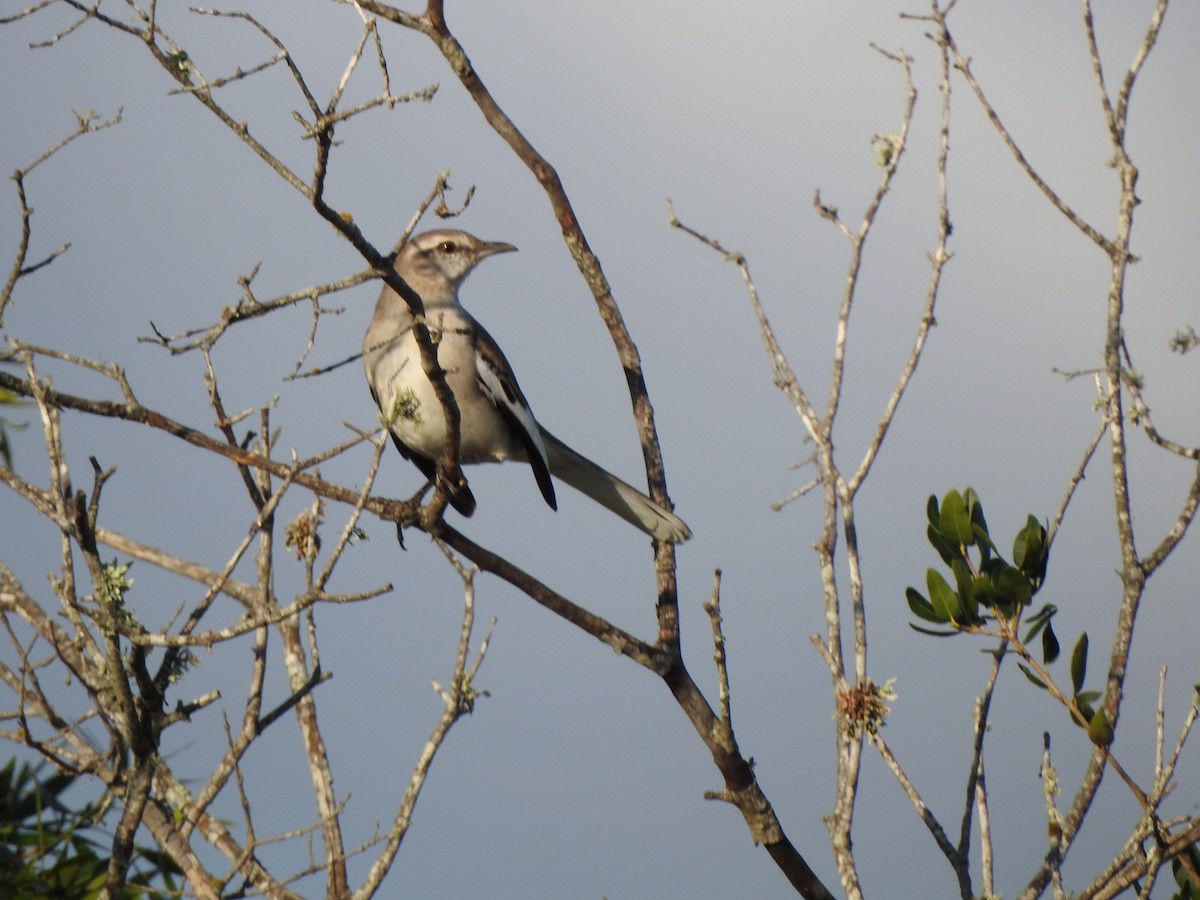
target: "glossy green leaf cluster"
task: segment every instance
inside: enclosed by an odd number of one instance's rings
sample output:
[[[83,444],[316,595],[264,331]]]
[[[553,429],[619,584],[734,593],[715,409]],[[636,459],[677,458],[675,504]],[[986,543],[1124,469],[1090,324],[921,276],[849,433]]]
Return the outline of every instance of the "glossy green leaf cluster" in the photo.
[[[951,489],[940,502],[932,495],[927,504],[927,538],[949,569],[953,584],[938,569],[928,568],[926,575],[927,597],[910,586],[906,592],[909,607],[918,618],[934,624],[953,627],[953,631],[917,630],[938,635],[950,635],[973,626],[983,625],[988,615],[1007,618],[1017,616],[1041,587],[1045,578],[1049,551],[1046,528],[1031,515],[1014,540],[1011,564],[1001,556],[989,533],[981,502],[974,491],[968,487],[963,493]],[[1041,624],[1047,629],[1044,641],[1056,645],[1047,615]]]
[[[986,626],[989,620],[1004,620],[1014,630],[1045,580],[1049,554],[1046,528],[1031,514],[1013,540],[1011,563],[1002,557],[990,535],[980,499],[970,487],[964,491],[950,490],[939,503],[937,496],[930,496],[927,507],[927,539],[950,570],[951,580],[935,567],[926,572],[927,597],[911,586],[906,592],[909,608],[920,620],[944,627],[940,629],[911,625],[916,631],[937,636],[951,636]],[[1113,730],[1103,709],[1094,708],[1101,692],[1083,690],[1087,668],[1088,636],[1084,632],[1075,644],[1071,657],[1072,700],[1080,715],[1071,714],[1072,721],[1086,729],[1093,743],[1105,747],[1113,741]],[[1043,661],[1047,667],[1057,661],[1062,649],[1051,623],[1058,607],[1048,604],[1024,617],[1026,647],[1040,635]],[[1027,665],[1018,661],[1019,668],[1034,686],[1048,690],[1048,684]]]
[[[112,838],[96,824],[103,815],[103,805],[89,802],[77,808],[64,801],[64,796],[78,776],[60,773],[42,777],[40,768],[10,760],[0,770],[0,896],[10,900],[92,900],[100,894],[106,882]],[[146,900],[151,897],[176,896],[179,870],[164,851],[135,845],[127,883],[119,895],[120,900]]]

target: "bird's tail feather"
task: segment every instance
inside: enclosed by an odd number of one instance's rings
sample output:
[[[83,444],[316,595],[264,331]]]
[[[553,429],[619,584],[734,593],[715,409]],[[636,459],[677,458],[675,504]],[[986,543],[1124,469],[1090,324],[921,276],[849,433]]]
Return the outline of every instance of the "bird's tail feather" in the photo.
[[[575,451],[543,429],[542,434],[547,452],[549,468],[553,475],[656,539],[672,543],[680,543],[691,537],[691,531],[683,521],[638,490]]]

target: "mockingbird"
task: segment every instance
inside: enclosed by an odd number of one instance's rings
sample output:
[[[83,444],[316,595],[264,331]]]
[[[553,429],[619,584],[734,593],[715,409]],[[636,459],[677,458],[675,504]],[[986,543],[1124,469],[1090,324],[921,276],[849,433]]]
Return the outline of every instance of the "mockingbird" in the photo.
[[[458,288],[481,259],[517,249],[509,243],[483,241],[461,230],[436,230],[414,236],[400,249],[394,269],[423,299],[425,321],[460,414],[459,462],[473,463],[515,460],[528,462],[547,505],[557,509],[552,474],[658,540],[679,543],[692,535],[686,524],[649,497],[563,444],[537,423],[506,358],[492,337],[459,303]],[[363,343],[363,360],[368,383],[400,453],[432,480],[447,439],[444,411],[423,368],[413,328],[414,320],[406,301],[385,284]],[[477,504],[465,482],[448,498],[452,506],[469,517]]]

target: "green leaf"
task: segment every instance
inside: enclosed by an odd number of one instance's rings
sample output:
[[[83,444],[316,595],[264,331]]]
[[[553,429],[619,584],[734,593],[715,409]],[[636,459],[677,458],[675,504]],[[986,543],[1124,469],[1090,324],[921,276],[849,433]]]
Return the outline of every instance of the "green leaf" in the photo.
[[[1114,732],[1103,709],[1095,711],[1089,722],[1087,730],[1089,738],[1096,746],[1108,747],[1114,739]]]
[[[910,586],[906,591],[906,597],[910,609],[917,617],[930,622],[944,624],[948,621],[945,617],[941,616],[922,594]]]
[[[980,575],[975,577],[972,591],[972,595],[976,602],[990,608],[994,606],[999,595],[994,586],[991,578],[986,575]]]
[[[994,580],[994,584],[1004,599],[1019,606],[1027,606],[1031,600],[1032,589],[1028,579],[1019,569],[1009,565],[1005,565],[999,569]]]
[[[1101,693],[1096,691],[1090,691],[1075,694],[1074,701],[1085,721],[1090,721],[1096,713],[1093,704],[1101,697]],[[1080,723],[1072,714],[1071,721],[1079,727],[1083,727],[1083,723]]]
[[[1060,645],[1049,620],[1047,620],[1042,636],[1043,662],[1047,665],[1053,664],[1057,659],[1060,653]]]
[[[929,541],[944,562],[948,565],[952,564],[954,560],[963,558],[961,549],[952,546],[941,534],[934,525],[927,526],[927,537]]]
[[[970,624],[978,621],[977,602],[974,595],[974,578],[966,562],[961,559],[956,559],[950,565],[955,578],[956,590],[960,605],[963,610],[963,624]]]
[[[982,561],[986,563],[990,555],[998,552],[990,537],[981,502],[973,489],[968,488],[965,497],[971,523],[975,544],[979,547]]]
[[[979,547],[981,556],[981,563],[986,563],[993,554],[999,555],[998,550],[995,545],[986,529],[986,525],[982,526],[972,521],[972,528],[975,545]]]
[[[1048,557],[1048,549],[1046,545],[1046,529],[1031,514],[1027,519],[1026,526],[1020,530],[1014,540],[1013,551],[1013,563],[1029,578],[1035,591],[1040,587],[1045,575]]]
[[[1017,665],[1031,683],[1044,690],[1048,690],[1047,685],[1025,665],[1022,663],[1018,663]]]
[[[961,597],[965,592],[970,590],[973,577],[969,568],[965,560],[961,559],[955,559],[950,564],[951,571],[954,577],[956,589]]]
[[[926,508],[928,523],[935,528],[939,525],[939,507],[936,495],[931,495],[928,499]]]
[[[1090,721],[1095,713],[1092,703],[1095,698],[1089,700],[1078,694],[1074,699],[1075,703],[1079,710],[1085,721]],[[1085,727],[1074,715],[1070,716],[1072,723],[1080,727]]]
[[[936,569],[930,568],[927,571],[927,587],[929,591],[931,604],[936,612],[944,617],[942,621],[959,622],[962,618],[962,609],[957,596],[944,577]]]
[[[956,631],[944,631],[925,628],[909,622],[909,627],[918,632],[924,634],[937,637],[951,637],[956,636],[962,632]]]
[[[1031,553],[1035,539],[1029,529],[1029,520],[1026,524],[1017,534],[1014,539],[1012,551],[1013,563],[1019,567],[1024,568],[1027,561],[1026,557]]]
[[[1057,607],[1052,604],[1046,604],[1035,613],[1029,616],[1026,620],[1026,624],[1030,626],[1027,631],[1024,641],[1028,644],[1046,627],[1048,626],[1052,618],[1057,612]]]
[[[1086,677],[1087,663],[1087,657],[1089,642],[1086,632],[1083,632],[1078,640],[1073,650],[1070,667],[1073,689],[1077,695],[1081,691]]]
[[[1048,623],[1049,619],[1040,613],[1028,618],[1026,624],[1029,626],[1023,641],[1027,644],[1030,643],[1042,630]]]
[[[938,530],[946,541],[956,547],[970,546],[973,542],[974,538],[970,517],[963,496],[956,490],[951,490],[942,500],[938,524]]]

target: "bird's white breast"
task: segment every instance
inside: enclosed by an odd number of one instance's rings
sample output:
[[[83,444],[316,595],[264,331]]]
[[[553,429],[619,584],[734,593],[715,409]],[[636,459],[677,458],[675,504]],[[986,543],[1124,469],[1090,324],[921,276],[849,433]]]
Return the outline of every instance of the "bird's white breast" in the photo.
[[[440,402],[423,368],[416,340],[410,328],[393,342],[379,349],[368,362],[368,370],[383,410],[398,412],[390,424],[391,429],[407,447],[430,459],[436,459],[443,452],[447,438],[446,419]],[[445,322],[431,329],[440,362],[446,373],[446,379],[459,407],[460,419],[470,421],[473,426],[460,438],[459,461],[465,463],[526,459],[524,448],[513,440],[511,430],[489,399],[480,390],[474,366],[474,350],[466,323]]]

